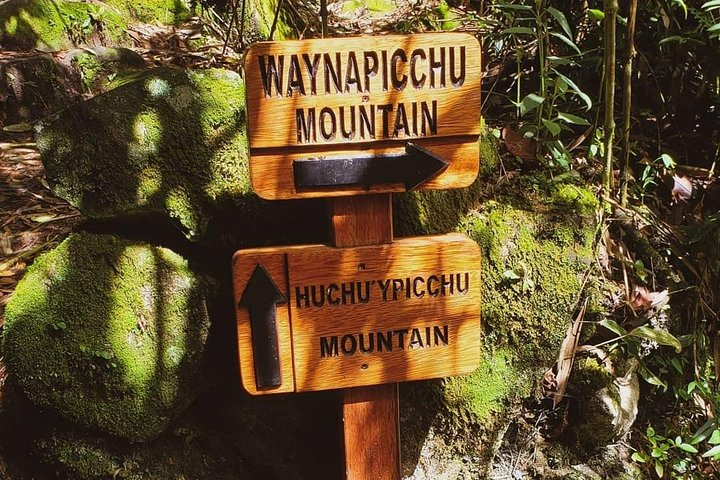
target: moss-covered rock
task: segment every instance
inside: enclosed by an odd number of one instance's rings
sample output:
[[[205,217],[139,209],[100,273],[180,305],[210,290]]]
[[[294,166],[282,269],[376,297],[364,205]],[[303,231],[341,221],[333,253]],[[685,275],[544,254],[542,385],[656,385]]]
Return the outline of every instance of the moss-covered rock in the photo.
[[[94,41],[105,43],[117,43],[125,40],[128,21],[132,19],[127,12],[120,11],[101,2],[84,2],[65,0],[10,0],[0,3],[0,48],[9,49],[39,49],[43,51],[54,51],[69,48],[76,44],[88,43]]]
[[[487,474],[495,442],[521,398],[533,395],[544,371],[553,365],[579,299],[584,277],[593,260],[595,195],[572,174],[551,179],[541,173],[516,177],[495,190],[491,200],[482,201],[487,178],[481,179],[468,189],[449,192],[423,192],[398,196],[395,213],[399,228],[405,235],[454,229],[466,232],[482,247],[482,318],[484,330],[483,360],[476,371],[467,376],[404,386],[402,391],[404,467],[405,478],[477,478]]]
[[[145,0],[141,2],[126,0],[107,0],[103,2],[89,2],[70,0],[8,0],[0,4],[0,48],[11,49],[39,49],[45,51],[56,51],[83,44],[108,45],[120,45],[128,43],[127,28],[129,24],[140,22],[158,22],[163,24],[172,25],[189,18],[191,14],[189,3],[184,0]]]
[[[69,52],[67,56],[71,64],[80,76],[84,91],[90,94],[98,94],[110,89],[116,77],[121,76],[133,75],[146,68],[146,63],[142,56],[130,49],[122,47],[101,47],[75,49]]]
[[[193,272],[183,258],[169,250],[105,235],[77,234],[71,236],[53,250],[37,259],[17,287],[7,307],[3,351],[8,371],[34,403],[53,408],[72,421],[132,440],[145,440],[156,436],[192,401],[203,387],[202,369],[209,322],[208,308],[213,287],[204,277]]]
[[[190,72],[166,69],[150,70],[138,79],[63,112],[55,120],[40,126],[37,141],[47,173],[48,180],[54,191],[90,217],[103,218],[126,214],[163,212],[175,219],[190,238],[204,234],[215,208],[221,201],[249,195],[248,150],[245,126],[244,83],[238,74],[221,70]]]

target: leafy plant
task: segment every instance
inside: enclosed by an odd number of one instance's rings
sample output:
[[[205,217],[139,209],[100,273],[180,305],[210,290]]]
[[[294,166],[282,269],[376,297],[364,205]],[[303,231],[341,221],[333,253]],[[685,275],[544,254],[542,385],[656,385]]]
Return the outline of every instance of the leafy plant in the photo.
[[[593,107],[592,99],[571,79],[561,71],[565,68],[576,66],[575,57],[582,58],[583,54],[576,44],[570,24],[565,14],[544,0],[535,0],[534,2],[500,3],[493,6],[504,20],[504,27],[495,40],[514,45],[516,63],[515,84],[515,99],[511,101],[515,107],[517,120],[520,125],[520,134],[537,139],[537,158],[551,167],[569,168],[572,158],[562,138],[563,132],[574,132],[573,127],[591,125],[582,115]],[[524,80],[527,75],[523,65],[530,44],[536,45],[535,64],[538,82],[537,88],[528,92]]]

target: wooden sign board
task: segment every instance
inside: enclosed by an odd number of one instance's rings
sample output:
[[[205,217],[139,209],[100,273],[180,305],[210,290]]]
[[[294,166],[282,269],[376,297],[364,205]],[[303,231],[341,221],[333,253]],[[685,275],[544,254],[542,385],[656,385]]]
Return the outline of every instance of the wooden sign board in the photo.
[[[232,260],[242,383],[249,393],[256,394],[311,391],[434,378],[473,372],[480,360],[480,252],[476,243],[462,234],[443,235],[402,239],[390,244],[343,248],[320,245],[258,248],[238,251]],[[274,315],[270,326],[265,322],[268,310]],[[273,294],[265,295],[259,285],[265,285]]]
[[[250,155],[250,173],[254,191],[265,199],[281,199],[350,195],[371,192],[398,192],[414,188],[457,188],[469,185],[477,175],[479,162],[481,64],[479,43],[472,35],[459,33],[431,33],[406,36],[363,37],[256,43],[247,52],[245,64]],[[425,155],[444,161],[436,168],[425,171],[425,164],[433,164]],[[300,166],[310,171],[305,177]],[[322,175],[323,168],[330,172]]]

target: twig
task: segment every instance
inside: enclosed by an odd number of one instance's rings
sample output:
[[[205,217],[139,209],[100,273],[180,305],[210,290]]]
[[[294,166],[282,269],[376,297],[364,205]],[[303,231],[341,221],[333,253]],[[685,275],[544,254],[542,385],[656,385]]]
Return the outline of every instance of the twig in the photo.
[[[283,2],[283,0],[278,0],[278,3],[275,12],[269,36],[269,40],[273,40],[274,39],[274,35],[279,17],[280,12]]]
[[[606,0],[605,5],[605,80],[605,119],[604,123],[605,147],[605,167],[603,173],[603,185],[605,197],[612,198],[613,182],[613,155],[614,133],[615,126],[614,117],[615,82],[616,44],[616,21],[618,6],[618,0]]]
[[[623,161],[621,171],[621,186],[620,203],[627,206],[627,191],[629,176],[630,138],[632,95],[632,85],[633,63],[636,55],[635,46],[635,31],[637,8],[637,0],[630,0],[628,15],[626,46],[626,57],[624,71],[623,121]]]

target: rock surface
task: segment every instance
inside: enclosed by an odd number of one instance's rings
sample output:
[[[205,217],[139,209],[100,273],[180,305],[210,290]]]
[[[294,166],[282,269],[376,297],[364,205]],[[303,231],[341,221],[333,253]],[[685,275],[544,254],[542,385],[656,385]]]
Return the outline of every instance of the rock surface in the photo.
[[[143,74],[140,78],[65,111],[52,121],[40,126],[37,141],[47,173],[48,181],[55,192],[90,217],[103,218],[129,214],[162,212],[175,220],[191,239],[205,234],[210,219],[222,201],[249,196],[250,189],[247,159],[248,151],[245,129],[244,83],[238,74],[221,70],[190,72],[168,69],[155,69]]]
[[[193,272],[183,258],[169,250],[105,235],[74,234],[53,250],[37,259],[20,283],[7,307],[2,349],[8,371],[32,402],[55,410],[78,424],[134,441],[147,440],[156,436],[193,401],[203,387],[202,369],[209,326],[212,285],[206,278]]]

